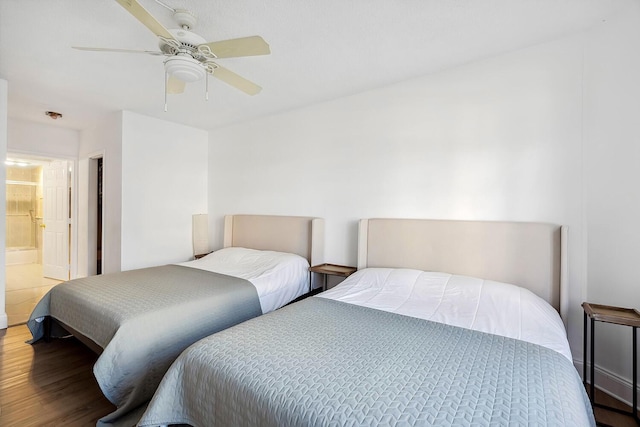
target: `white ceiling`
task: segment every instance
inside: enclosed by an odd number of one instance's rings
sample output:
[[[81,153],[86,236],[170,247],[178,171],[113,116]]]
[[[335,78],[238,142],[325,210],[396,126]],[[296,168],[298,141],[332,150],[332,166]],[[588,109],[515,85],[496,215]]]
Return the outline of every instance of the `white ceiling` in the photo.
[[[263,92],[251,97],[215,79],[209,80],[209,102],[204,99],[204,81],[191,83],[182,95],[169,95],[168,112],[164,112],[163,57],[138,54],[78,51],[70,46],[157,50],[157,37],[114,0],[0,0],[0,77],[9,81],[9,116],[77,129],[92,127],[104,114],[119,110],[128,110],[204,129],[210,129],[357,93],[508,51],[544,42],[586,29],[621,11],[635,0],[332,0],[310,1],[280,0],[161,0],[173,8],[191,10],[200,20],[193,30],[210,42],[259,34],[270,44],[272,55],[218,60],[220,64],[262,86]],[[167,28],[175,28],[171,12],[153,0],[138,1]],[[60,111],[65,117],[54,122],[43,114],[47,110]]]

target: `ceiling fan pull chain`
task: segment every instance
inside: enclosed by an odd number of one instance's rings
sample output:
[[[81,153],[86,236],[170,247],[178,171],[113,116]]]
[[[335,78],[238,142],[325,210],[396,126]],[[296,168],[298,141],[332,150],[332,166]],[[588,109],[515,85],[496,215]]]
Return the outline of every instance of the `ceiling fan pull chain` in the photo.
[[[209,85],[208,86],[209,80],[209,73],[206,73],[205,80],[205,100],[208,101],[209,99],[209,95],[208,91]]]
[[[166,112],[168,111],[167,104],[167,96],[168,86],[168,74],[165,70],[164,89],[164,112]]]

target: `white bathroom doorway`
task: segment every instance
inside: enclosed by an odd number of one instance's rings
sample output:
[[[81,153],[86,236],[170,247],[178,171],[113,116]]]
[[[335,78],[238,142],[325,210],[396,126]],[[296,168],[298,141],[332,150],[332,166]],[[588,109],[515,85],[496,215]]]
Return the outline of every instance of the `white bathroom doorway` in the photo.
[[[72,174],[73,162],[62,159],[47,159],[31,157],[23,154],[8,154],[6,160],[6,290],[6,309],[9,326],[25,322],[36,303],[50,288],[61,281],[69,279],[70,271],[71,250]]]

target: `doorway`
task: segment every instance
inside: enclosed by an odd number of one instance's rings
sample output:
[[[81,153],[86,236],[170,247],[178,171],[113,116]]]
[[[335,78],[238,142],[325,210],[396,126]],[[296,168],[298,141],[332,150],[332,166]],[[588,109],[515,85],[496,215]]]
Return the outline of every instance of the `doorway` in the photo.
[[[19,155],[7,154],[6,169],[6,307],[9,326],[25,322],[38,301],[52,287],[61,281],[69,279],[71,206],[71,175],[70,162],[59,159],[40,159]]]
[[[86,216],[87,226],[86,267],[79,268],[78,272],[82,275],[98,275],[104,273],[104,223],[103,219],[104,211],[103,201],[104,179],[104,153],[95,153],[88,158],[88,167],[86,179],[88,184],[87,193],[87,207]],[[82,180],[86,178],[82,173],[79,179]],[[78,214],[83,216],[84,212]]]
[[[103,261],[102,257],[103,229],[103,158],[101,157],[95,159],[96,165],[96,211],[96,225],[95,229],[96,237],[96,274],[102,274],[102,265]]]

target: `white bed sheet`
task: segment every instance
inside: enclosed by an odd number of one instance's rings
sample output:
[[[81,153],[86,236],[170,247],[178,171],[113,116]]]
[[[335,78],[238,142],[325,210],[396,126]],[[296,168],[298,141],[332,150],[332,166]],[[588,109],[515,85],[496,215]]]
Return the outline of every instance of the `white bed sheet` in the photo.
[[[304,258],[296,254],[252,249],[237,247],[229,247],[211,253],[199,259],[178,264],[184,266],[215,272],[248,280],[256,287],[263,314],[279,308],[309,291],[309,262]]]
[[[572,361],[572,357],[563,322],[555,309],[541,298],[524,288],[513,285],[470,277],[408,269],[368,268],[356,272],[337,286],[317,296],[372,308],[522,340],[547,347],[560,353]]]

